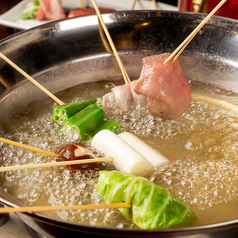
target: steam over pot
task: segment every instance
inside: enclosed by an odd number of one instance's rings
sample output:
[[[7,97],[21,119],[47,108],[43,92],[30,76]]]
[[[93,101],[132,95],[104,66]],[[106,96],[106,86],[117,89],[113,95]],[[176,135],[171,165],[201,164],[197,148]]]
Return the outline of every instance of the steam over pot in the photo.
[[[94,14],[50,23],[19,33],[0,42],[0,51],[8,57],[20,67],[42,84],[49,90],[54,93],[81,83],[123,78],[115,60],[107,50],[107,42],[98,28],[98,19]],[[128,11],[102,14],[106,24],[127,71],[131,78],[139,76],[142,64],[141,60],[144,56],[173,51],[206,16],[199,14],[162,11]],[[213,17],[187,47],[180,58],[186,78],[208,83],[238,92],[237,76],[238,72],[238,21],[219,17]],[[133,230],[96,227],[78,224],[48,217],[38,213],[17,214],[24,222],[42,234],[48,237],[74,237],[78,235],[104,237],[173,237],[236,237],[238,233],[238,219],[225,222],[201,226],[172,229],[150,230]],[[0,58],[0,106],[1,110],[0,125],[2,125],[17,112],[22,110],[26,105],[41,98],[47,96]],[[0,196],[13,204],[20,205],[22,204],[1,189]]]

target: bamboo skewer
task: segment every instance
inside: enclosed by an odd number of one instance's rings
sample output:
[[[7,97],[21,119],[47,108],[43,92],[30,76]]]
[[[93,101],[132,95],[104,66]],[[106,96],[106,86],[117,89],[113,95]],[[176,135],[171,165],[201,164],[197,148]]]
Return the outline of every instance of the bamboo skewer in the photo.
[[[154,4],[156,10],[158,10],[158,8],[156,0],[152,0]]]
[[[175,56],[178,51],[180,51],[179,52],[176,57],[174,61],[177,59],[177,58],[182,52],[188,44],[198,32],[205,24],[215,13],[227,0],[222,0],[207,16],[192,32],[177,48],[163,63],[164,64],[165,64]],[[183,48],[182,49],[182,50],[179,49]]]
[[[49,96],[54,100],[60,105],[64,105],[64,103],[59,99],[55,96],[49,91],[40,84],[29,75],[25,72],[19,67],[8,58],[0,52],[0,57],[8,63],[19,72],[34,84]]]
[[[43,154],[50,156],[61,157],[59,156],[61,155],[50,152],[39,149],[26,145],[16,142],[6,139],[0,137],[0,142],[1,142],[12,145],[22,148],[32,151]]]
[[[31,164],[33,165],[22,165],[6,167],[0,167],[0,172],[17,170],[28,169],[43,168],[48,167],[52,167],[69,165],[73,165],[87,163],[107,162],[109,162],[113,161],[113,158],[109,157],[101,158],[97,157],[92,153],[86,152],[88,153],[82,154],[81,155],[81,156],[89,154],[95,158],[93,159],[76,160],[68,161],[64,161],[53,163]],[[26,145],[16,142],[6,139],[0,137],[0,142],[6,143],[11,145],[26,149],[32,151],[50,156],[59,157],[61,155],[50,152],[39,149]]]
[[[85,6],[84,0],[80,0],[80,3],[82,7],[82,9],[86,9],[86,4]]]
[[[121,203],[116,203],[112,204],[100,204],[84,205],[80,205],[62,206],[41,206],[23,207],[10,207],[0,208],[0,214],[4,213],[23,212],[36,212],[49,211],[66,210],[70,210],[89,209],[96,209],[115,208],[131,208],[131,204]]]
[[[63,166],[70,165],[74,165],[88,163],[106,162],[110,162],[114,160],[112,157],[105,157],[103,158],[88,159],[80,160],[62,161],[61,162],[49,163],[36,164],[28,165],[23,165],[4,167],[0,167],[0,172],[4,172],[9,171],[27,169],[32,169],[50,167]]]
[[[101,24],[106,35],[110,45],[116,58],[118,63],[123,76],[124,80],[126,84],[129,84],[131,81],[123,65],[116,49],[109,32],[103,20],[99,10],[95,1],[96,0],[92,0],[92,2],[94,6],[95,10]]]
[[[136,0],[134,0],[132,6],[131,10],[134,10],[136,2],[138,1]]]

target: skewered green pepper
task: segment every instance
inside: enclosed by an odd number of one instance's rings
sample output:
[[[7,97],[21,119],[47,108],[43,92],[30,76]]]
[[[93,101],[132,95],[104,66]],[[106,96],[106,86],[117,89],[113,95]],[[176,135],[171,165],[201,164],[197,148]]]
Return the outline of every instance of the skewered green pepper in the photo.
[[[94,104],[91,104],[80,111],[76,113],[67,120],[65,121],[63,126],[62,129],[63,129],[67,126],[69,126],[76,129],[78,133],[79,137],[79,139],[85,139],[85,137],[89,136],[101,123],[105,116],[105,114],[102,108],[100,108]]]
[[[58,106],[53,109],[53,114],[52,119],[53,121],[61,126],[63,125],[66,120],[67,120],[73,115],[84,108],[96,102],[96,99],[93,98],[88,100],[75,102],[62,105],[63,106]]]

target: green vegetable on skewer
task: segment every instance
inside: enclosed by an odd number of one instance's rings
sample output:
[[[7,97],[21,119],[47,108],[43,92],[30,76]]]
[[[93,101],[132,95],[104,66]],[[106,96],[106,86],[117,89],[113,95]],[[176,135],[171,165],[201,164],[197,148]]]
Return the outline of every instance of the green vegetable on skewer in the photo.
[[[122,132],[122,128],[123,128],[117,121],[113,120],[109,120],[102,122],[99,126],[91,135],[93,137],[100,131],[106,129],[111,131],[115,133],[116,134],[118,134]]]
[[[53,109],[53,114],[52,119],[53,121],[61,126],[63,125],[65,121],[69,119],[70,117],[84,108],[96,102],[96,99],[93,98],[88,100],[75,102],[62,105],[63,106],[58,106],[54,108]]]
[[[118,209],[125,215],[131,217],[138,227],[144,229],[149,229],[168,228],[179,223],[190,222],[196,217],[186,204],[169,191],[169,190],[151,182],[143,177],[139,177],[119,171],[100,171],[99,179],[95,190],[109,203],[114,203],[123,202],[131,204],[133,208],[124,208]]]
[[[68,126],[75,128],[78,133],[79,137],[79,139],[84,139],[92,133],[100,125],[103,120],[105,116],[103,109],[99,107],[94,104],[91,104],[83,109],[76,113],[67,120],[64,123],[64,124],[62,128],[63,129]]]

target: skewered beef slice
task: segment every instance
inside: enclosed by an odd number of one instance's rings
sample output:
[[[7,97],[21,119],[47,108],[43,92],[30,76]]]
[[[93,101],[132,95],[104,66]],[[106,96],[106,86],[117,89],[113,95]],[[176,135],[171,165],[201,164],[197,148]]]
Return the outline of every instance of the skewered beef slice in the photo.
[[[189,84],[182,72],[182,68],[180,64],[178,58],[173,64],[172,60],[165,64],[162,63],[169,57],[170,53],[165,53],[163,54],[146,57],[143,60],[143,66],[140,77],[135,83],[132,88],[136,94],[143,95],[147,97],[147,103],[149,111],[151,115],[165,119],[175,119],[182,115],[189,106],[191,101],[191,93]]]

